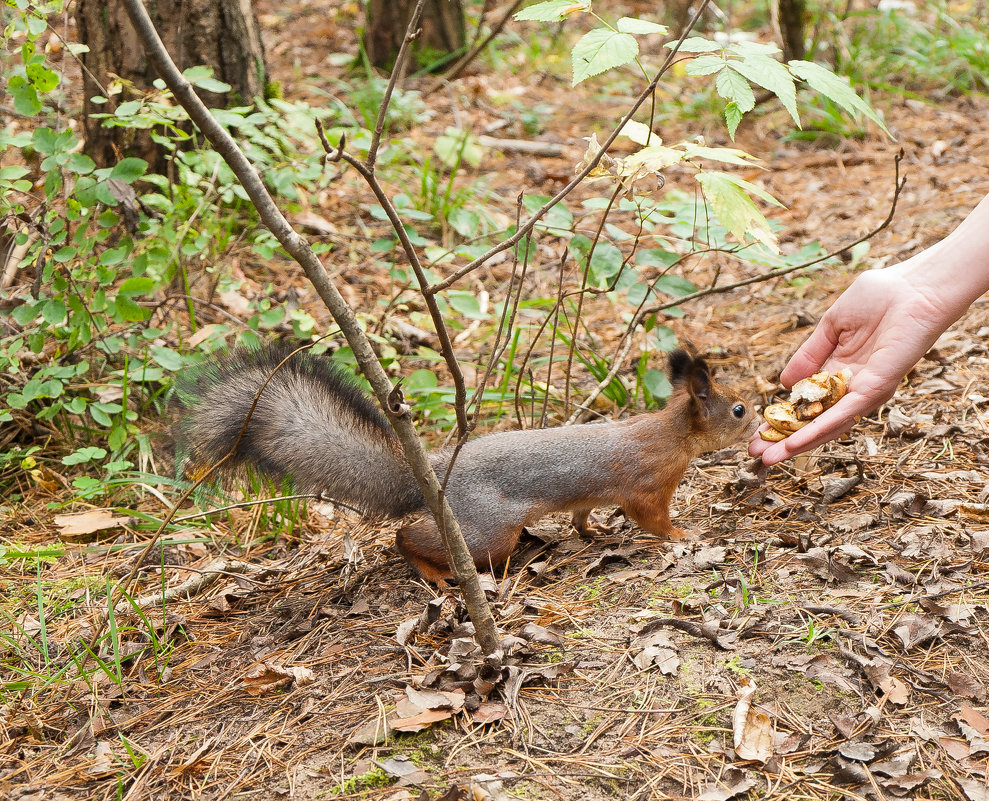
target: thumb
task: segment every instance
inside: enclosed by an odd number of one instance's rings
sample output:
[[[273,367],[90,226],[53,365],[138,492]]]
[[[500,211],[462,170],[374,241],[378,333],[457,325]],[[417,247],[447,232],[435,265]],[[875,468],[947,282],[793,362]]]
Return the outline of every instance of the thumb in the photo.
[[[812,333],[794,354],[780,375],[780,382],[789,389],[797,381],[818,372],[832,354],[838,342],[837,334],[830,322],[827,312]]]

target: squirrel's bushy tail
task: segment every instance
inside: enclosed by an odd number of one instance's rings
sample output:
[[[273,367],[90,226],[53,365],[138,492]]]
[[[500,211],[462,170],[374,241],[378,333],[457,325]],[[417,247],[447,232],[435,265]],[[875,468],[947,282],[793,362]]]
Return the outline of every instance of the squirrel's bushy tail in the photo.
[[[291,344],[277,344],[255,349],[243,348],[206,364],[178,382],[175,393],[180,417],[177,428],[178,454],[183,468],[203,469],[221,460],[230,450],[239,435],[258,388],[271,376],[257,404],[229,467],[251,469],[276,480],[291,479],[300,491],[321,493],[371,514],[402,515],[426,506],[403,455],[399,443],[382,412],[345,372],[334,365],[328,355],[317,356],[306,350],[295,354],[276,371],[278,364],[295,349]]]

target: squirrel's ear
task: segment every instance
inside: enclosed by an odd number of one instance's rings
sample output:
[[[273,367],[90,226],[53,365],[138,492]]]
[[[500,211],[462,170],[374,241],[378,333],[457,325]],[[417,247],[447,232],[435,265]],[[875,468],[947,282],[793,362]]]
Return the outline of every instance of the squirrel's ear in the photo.
[[[709,396],[711,388],[711,379],[709,367],[703,359],[698,358],[693,360],[689,378],[688,387],[691,395],[699,401],[706,402]]]

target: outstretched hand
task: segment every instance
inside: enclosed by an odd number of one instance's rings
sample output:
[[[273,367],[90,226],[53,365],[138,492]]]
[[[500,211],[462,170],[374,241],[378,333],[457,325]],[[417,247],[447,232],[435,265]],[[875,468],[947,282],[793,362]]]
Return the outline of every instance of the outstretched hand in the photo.
[[[938,301],[937,295],[909,277],[909,260],[896,268],[868,271],[860,275],[826,312],[811,335],[793,356],[781,374],[781,381],[788,389],[797,381],[823,369],[836,372],[846,367],[853,373],[847,393],[834,405],[803,428],[777,443],[767,443],[755,434],[749,445],[750,455],[761,456],[765,464],[772,465],[831,440],[848,430],[858,417],[870,413],[892,396],[900,380],[929,349],[939,336],[957,317],[956,310]]]

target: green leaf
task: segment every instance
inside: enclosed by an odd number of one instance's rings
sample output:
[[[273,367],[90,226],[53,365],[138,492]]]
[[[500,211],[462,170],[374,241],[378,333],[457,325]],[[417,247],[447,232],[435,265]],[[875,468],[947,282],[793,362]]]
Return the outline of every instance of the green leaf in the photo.
[[[64,263],[76,257],[78,250],[75,246],[68,245],[60,248],[53,255],[53,260],[57,263]]]
[[[716,76],[715,86],[718,93],[721,97],[735,103],[740,112],[744,113],[752,110],[755,105],[755,97],[750,85],[744,77],[729,67],[727,67]]]
[[[116,164],[111,171],[109,178],[118,180],[128,183],[132,183],[143,175],[146,171],[148,166],[146,161],[142,159],[134,157],[126,157]]]
[[[434,144],[434,151],[441,160],[448,168],[453,169],[457,167],[461,160],[474,167],[479,167],[484,150],[476,138],[464,131],[455,127],[448,127],[443,135],[438,136]]]
[[[431,371],[427,369],[421,368],[410,374],[406,379],[406,386],[411,390],[415,390],[432,389],[438,387],[438,380],[435,374]]]
[[[656,340],[659,349],[665,352],[670,352],[677,347],[678,341],[675,332],[667,326],[659,325],[654,328],[652,333]]]
[[[666,34],[669,30],[667,26],[662,25],[642,19],[627,17],[621,17],[617,23],[617,29],[621,32],[631,34]]]
[[[673,265],[681,257],[675,252],[662,249],[642,249],[636,252],[635,263],[641,267],[657,267],[661,269],[666,269]]]
[[[27,17],[26,22],[29,34],[34,38],[39,37],[47,28],[47,23],[44,16],[37,16],[31,15]]]
[[[30,172],[28,168],[18,165],[9,165],[11,166],[0,167],[0,180],[15,180],[22,177]]]
[[[118,295],[114,302],[117,314],[122,322],[142,322],[150,316],[150,310],[143,308],[127,297]]]
[[[26,302],[21,305],[15,307],[11,313],[12,319],[19,325],[23,327],[34,321],[41,307],[41,302]]]
[[[887,135],[892,136],[882,120],[867,102],[857,95],[846,79],[839,77],[823,66],[812,62],[794,60],[789,63],[790,71],[799,78],[805,81],[814,89],[851,114],[860,113],[878,125]]]
[[[103,266],[113,266],[122,262],[131,251],[132,247],[129,243],[119,247],[106,250],[100,255],[99,264]]]
[[[194,82],[196,87],[205,91],[220,94],[225,94],[233,90],[231,85],[214,78],[205,78]]]
[[[709,75],[718,72],[725,68],[727,61],[720,55],[711,55],[705,54],[691,59],[686,64],[685,71],[688,75],[697,76]]]
[[[107,451],[103,448],[92,446],[77,449],[77,450],[61,459],[62,463],[66,465],[72,465],[81,464],[106,457]]]
[[[170,371],[175,372],[181,370],[185,365],[185,361],[183,357],[173,349],[161,346],[155,346],[150,348],[150,353],[153,360],[162,367]]]
[[[590,273],[592,280],[600,286],[608,285],[619,272],[623,263],[623,257],[621,251],[611,243],[599,241],[595,247],[590,261]]]
[[[747,193],[758,197],[765,202],[780,208],[785,208],[784,204],[782,203],[767,191],[757,185],[746,180],[734,174],[720,173],[738,187]]]
[[[51,91],[58,85],[59,81],[58,75],[54,72],[46,67],[43,63],[36,62],[26,65],[25,72],[29,80],[38,92],[45,93]]]
[[[744,151],[735,148],[709,147],[700,145],[690,142],[682,142],[679,146],[683,148],[686,158],[699,158],[747,167],[751,167],[757,159]]]
[[[120,117],[130,117],[137,113],[142,108],[142,101],[138,100],[132,100],[120,104],[116,109],[113,116]]]
[[[93,160],[87,155],[80,152],[71,153],[65,165],[68,170],[80,175],[86,175],[92,172],[96,166]]]
[[[781,52],[780,48],[776,44],[741,40],[733,43],[730,47],[731,52],[735,53],[744,58],[753,55],[761,55],[771,57]]]
[[[232,87],[228,84],[214,78],[214,68],[207,66],[194,66],[183,71],[183,76],[193,85],[206,91],[223,94],[231,91]]]
[[[149,277],[132,277],[125,280],[120,286],[118,290],[118,296],[130,297],[136,295],[148,294],[154,291],[155,287],[155,282]]]
[[[541,230],[556,236],[564,236],[569,234],[573,226],[573,214],[565,204],[561,202],[551,208],[540,220],[536,225],[537,230]],[[523,206],[528,214],[532,214],[539,210],[551,197],[544,195],[525,195],[523,199]]]
[[[27,84],[14,87],[13,79],[11,79],[8,88],[13,98],[13,104],[15,111],[25,116],[31,117],[40,113],[42,106],[36,90],[33,85]]]
[[[734,142],[735,133],[743,115],[735,102],[731,102],[726,105],[724,112],[725,119],[729,134]]]
[[[796,124],[800,127],[800,122],[796,104],[796,94],[793,76],[782,64],[774,59],[764,55],[748,55],[741,60],[731,60],[731,66],[751,82],[763,87],[777,96]]]
[[[59,143],[60,137],[54,130],[45,126],[43,126],[35,129],[32,133],[32,145],[37,152],[45,155],[49,155],[56,152],[59,148]]]
[[[459,234],[465,238],[472,238],[476,236],[481,232],[482,222],[481,216],[478,212],[461,208],[453,208],[447,216],[447,220],[453,229]]]
[[[705,197],[715,215],[735,239],[745,243],[746,237],[764,244],[778,253],[778,246],[768,222],[746,191],[751,191],[763,198],[767,197],[777,205],[782,205],[760,188],[735,176],[720,172],[700,172],[695,177],[703,189]]]
[[[690,281],[680,276],[668,274],[657,279],[654,286],[657,291],[663,292],[674,297],[682,297],[693,293],[697,291],[697,287]]]
[[[664,399],[668,398],[672,395],[673,389],[672,385],[665,373],[661,370],[650,368],[643,373],[642,383],[653,396],[658,399]]]
[[[586,11],[589,7],[589,3],[577,2],[573,0],[548,0],[527,7],[514,14],[513,18],[518,21],[560,21],[570,14],[576,11]]]
[[[78,491],[81,498],[97,497],[103,494],[103,489],[99,480],[89,476],[80,476],[72,479],[72,486]]]
[[[722,45],[711,40],[701,37],[689,37],[677,48],[678,52],[691,53],[710,53],[720,51],[724,49]],[[670,49],[676,48],[676,42],[670,42],[664,46]]]
[[[600,28],[588,32],[577,42],[572,51],[573,86],[606,70],[633,62],[638,55],[639,47],[636,39],[631,35]]]
[[[447,301],[451,307],[461,315],[470,319],[485,320],[490,316],[482,311],[479,301],[472,293],[465,291],[451,291],[447,293]]]
[[[67,315],[65,303],[61,299],[54,298],[45,302],[42,308],[42,317],[48,323],[55,326],[59,326],[65,323]]]

